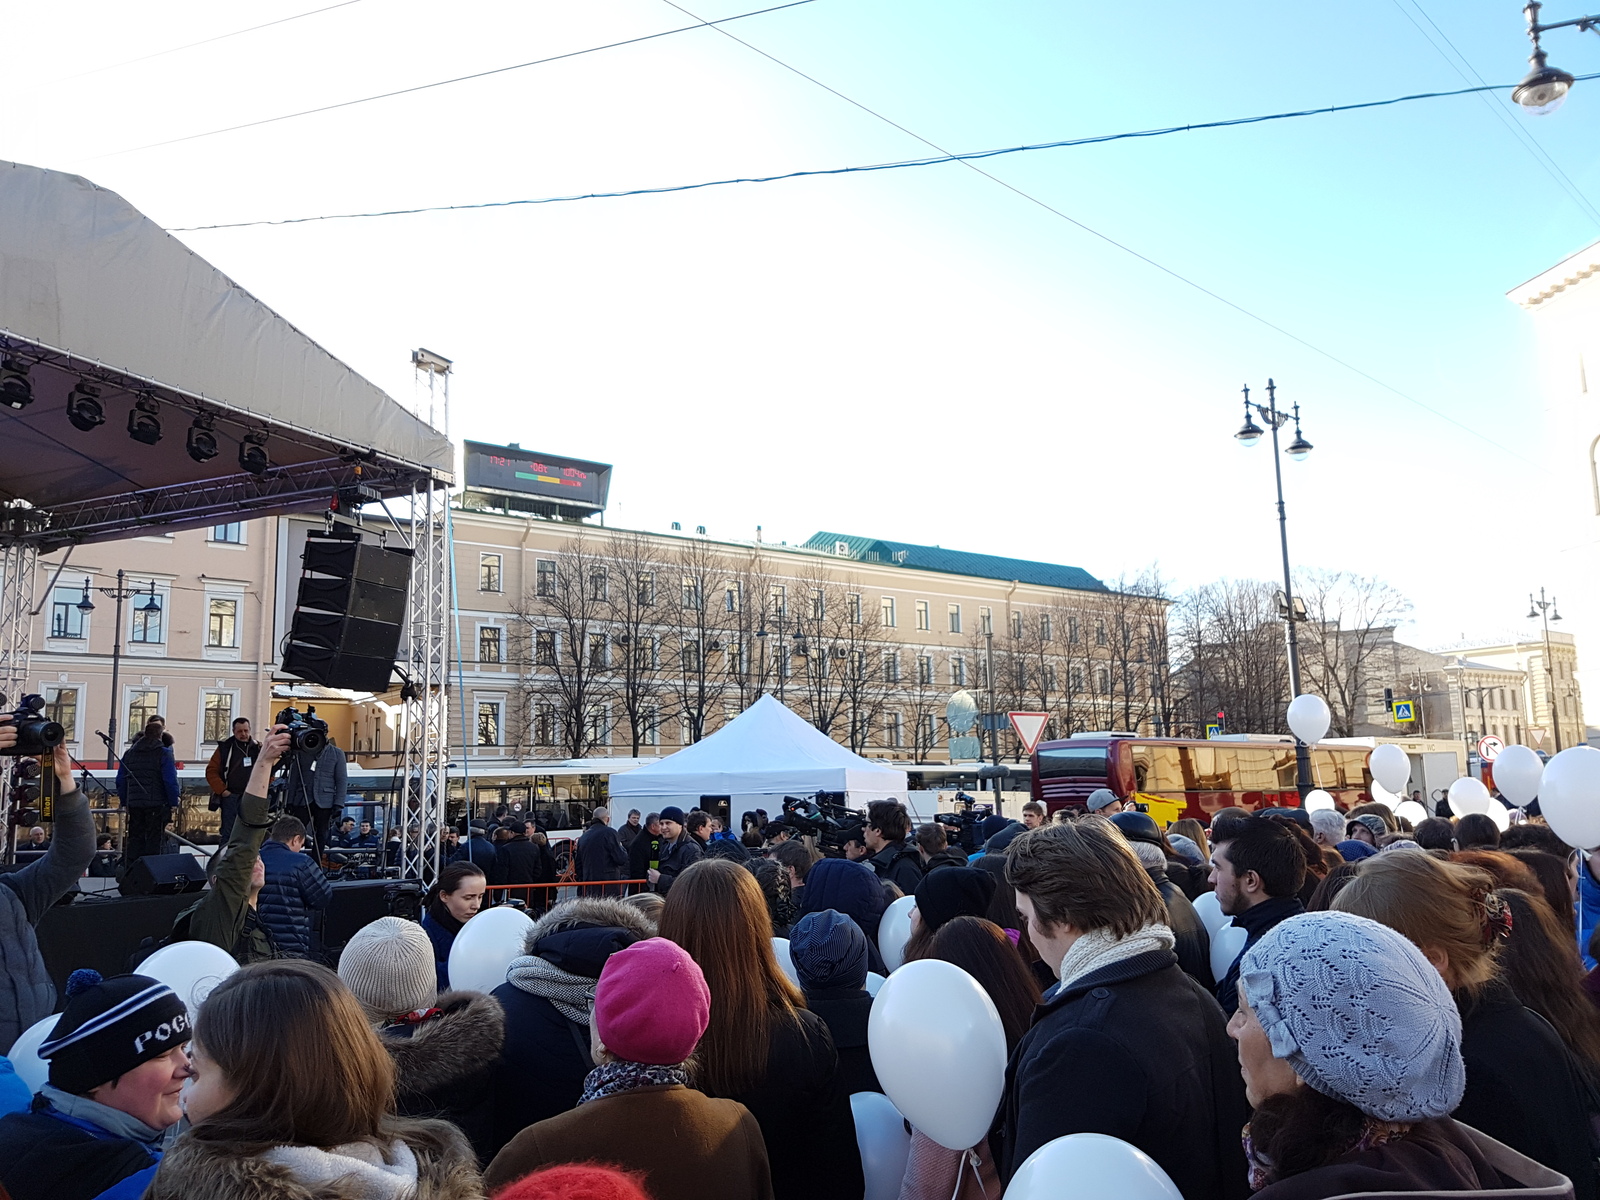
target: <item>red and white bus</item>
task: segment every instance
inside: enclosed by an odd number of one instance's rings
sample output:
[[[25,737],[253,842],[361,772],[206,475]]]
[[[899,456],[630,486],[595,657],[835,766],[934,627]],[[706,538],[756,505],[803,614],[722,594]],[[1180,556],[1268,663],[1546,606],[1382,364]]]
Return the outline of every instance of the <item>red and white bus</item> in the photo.
[[[1107,787],[1122,800],[1140,796],[1167,802],[1178,817],[1194,817],[1208,823],[1215,811],[1230,808],[1298,807],[1295,746],[1291,739],[1281,741],[1164,739],[1113,734],[1088,734],[1039,744],[1032,757],[1032,797],[1050,812],[1067,807],[1082,807],[1090,792]],[[1329,792],[1342,810],[1371,799],[1371,776],[1367,768],[1369,747],[1317,745],[1310,750],[1313,785]]]

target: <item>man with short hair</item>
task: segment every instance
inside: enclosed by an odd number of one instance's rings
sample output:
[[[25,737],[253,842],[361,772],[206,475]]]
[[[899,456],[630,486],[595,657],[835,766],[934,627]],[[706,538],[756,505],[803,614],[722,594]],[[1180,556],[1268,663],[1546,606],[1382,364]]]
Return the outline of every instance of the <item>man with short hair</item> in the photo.
[[[255,757],[259,755],[260,746],[252,740],[250,720],[240,717],[232,722],[232,737],[218,743],[206,767],[206,777],[212,792],[211,809],[222,813],[218,845],[226,845],[230,838],[233,825],[237,817],[244,788],[249,780]]]
[[[683,871],[703,857],[701,849],[685,828],[685,816],[682,809],[676,806],[668,806],[662,809],[659,818],[663,840],[659,853],[658,868],[649,870],[646,876],[660,894],[666,895],[672,884]]]
[[[359,824],[353,839],[350,843],[350,848],[357,849],[378,849],[380,844],[380,839],[378,834],[370,820],[361,820]]]
[[[1339,842],[1345,840],[1344,834],[1346,821],[1343,814],[1334,809],[1320,809],[1310,813],[1309,818],[1313,840],[1320,846],[1328,848],[1336,848]]]
[[[626,850],[631,850],[632,844],[642,831],[641,826],[641,814],[639,809],[631,809],[628,813],[624,824],[618,831],[619,839]]]
[[[1137,1147],[1157,1162],[1185,1197],[1242,1200],[1250,1189],[1238,1132],[1247,1116],[1244,1089],[1224,1016],[1209,993],[1180,970],[1158,887],[1109,821],[1088,817],[1070,824],[1046,826],[1016,839],[1006,855],[1007,874],[1033,944],[1059,981],[1046,995],[1007,1066],[1005,1095],[990,1143],[1003,1185],[1034,1151],[1059,1137],[1086,1131],[1110,1135]]]
[[[643,822],[642,831],[629,848],[628,878],[636,880],[648,879],[647,872],[658,867],[660,852],[664,840],[661,830],[659,814],[653,812],[646,815]]]
[[[1046,815],[1044,806],[1036,801],[1029,801],[1022,806],[1022,823],[1026,829],[1030,831],[1038,828],[1044,824]]]
[[[714,858],[723,858],[741,865],[750,860],[750,854],[739,841],[719,836],[720,822],[714,817],[700,810],[694,810],[687,817],[686,828],[698,846],[703,857]]]
[[[352,847],[355,836],[355,821],[354,817],[344,816],[338,823],[335,831],[330,834],[330,848],[345,849]]]
[[[1108,788],[1099,788],[1090,793],[1085,802],[1086,811],[1092,814],[1109,817],[1126,810],[1127,806]]]
[[[489,840],[487,824],[481,821],[472,821],[469,826],[469,839],[459,846],[450,861],[470,861],[484,871],[486,878],[491,877],[495,867],[495,849],[493,843]]]
[[[798,839],[785,842],[769,851],[768,856],[775,861],[786,871],[790,886],[792,901],[797,910],[803,909],[803,901],[805,881],[811,868],[822,856]]]
[[[256,903],[259,918],[268,928],[281,957],[311,958],[313,946],[312,913],[326,908],[332,897],[332,887],[323,872],[305,851],[307,839],[305,825],[296,817],[285,815],[276,819],[260,852],[265,878]]]
[[[1298,894],[1304,882],[1307,866],[1301,842],[1285,822],[1259,812],[1244,820],[1226,823],[1219,842],[1213,844],[1210,877],[1221,912],[1233,918],[1232,924],[1247,931],[1245,943],[1216,987],[1216,999],[1230,1018],[1237,1008],[1239,962],[1244,953],[1280,922],[1305,911]]]
[[[910,820],[905,806],[896,800],[877,800],[868,805],[864,842],[871,855],[866,861],[882,880],[895,884],[904,895],[912,895],[924,874],[920,855],[915,843],[910,839]]]
[[[43,826],[33,826],[29,832],[29,841],[24,849],[41,852],[48,850],[50,844]]]
[[[922,861],[925,875],[941,867],[967,867],[967,857],[949,846],[945,828],[937,823],[928,823],[919,827],[916,834],[916,841]]]
[[[864,830],[860,827],[855,827],[845,832],[843,836],[842,847],[844,857],[849,861],[858,862],[863,862],[867,859],[870,852],[866,844]]]
[[[630,860],[615,830],[609,826],[610,815],[608,807],[594,808],[589,826],[579,838],[575,850],[577,878],[586,883],[619,880],[625,877],[623,873]],[[621,888],[585,889],[583,894],[615,896],[623,893]]]

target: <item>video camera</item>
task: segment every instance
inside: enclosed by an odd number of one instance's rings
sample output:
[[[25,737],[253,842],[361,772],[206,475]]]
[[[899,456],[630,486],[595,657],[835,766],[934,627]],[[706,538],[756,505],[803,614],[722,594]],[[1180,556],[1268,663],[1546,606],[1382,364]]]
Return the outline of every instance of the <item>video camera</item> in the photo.
[[[22,697],[17,709],[8,714],[17,732],[17,740],[15,746],[0,751],[2,756],[34,758],[48,755],[66,740],[63,725],[44,716],[45,701],[41,695],[27,694]],[[0,695],[0,708],[6,702]]]
[[[842,856],[845,843],[853,835],[858,839],[867,822],[864,811],[850,809],[843,804],[828,798],[831,793],[819,792],[813,797],[807,798],[784,796],[782,823],[816,839],[818,848],[831,857]]]
[[[993,813],[993,805],[975,803],[971,797],[963,792],[958,791],[954,803],[965,806],[956,812],[935,814],[934,821],[948,829],[952,828],[957,831],[956,836],[949,840],[968,854],[975,853],[980,847],[977,827]]]
[[[309,705],[303,714],[292,705],[280,711],[275,718],[275,724],[287,727],[290,737],[290,750],[320,752],[328,743],[328,723],[316,716],[314,706]]]

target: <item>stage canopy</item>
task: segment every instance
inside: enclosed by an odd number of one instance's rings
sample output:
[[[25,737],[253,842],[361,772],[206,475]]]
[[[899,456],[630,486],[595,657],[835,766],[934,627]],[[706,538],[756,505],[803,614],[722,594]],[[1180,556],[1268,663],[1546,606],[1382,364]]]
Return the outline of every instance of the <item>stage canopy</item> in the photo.
[[[739,716],[703,740],[647,766],[610,776],[609,789],[613,825],[621,825],[630,807],[657,809],[669,803],[688,809],[697,805],[702,796],[731,796],[730,814],[737,817],[740,800],[768,800],[785,796],[810,797],[819,791],[848,793],[848,804],[858,808],[883,797],[906,801],[907,773],[864,759],[831,739],[767,694]],[[772,805],[766,804],[770,815],[777,817]]]
[[[0,497],[5,533],[49,550],[63,545],[124,537],[156,525],[169,530],[325,507],[338,488],[364,484],[388,498],[451,480],[453,457],[449,441],[116,195],[78,176],[0,161],[0,402]],[[187,448],[196,421],[215,438],[215,456],[198,462]],[[258,474],[241,463],[241,442],[260,442],[268,459]],[[130,435],[130,418],[159,423],[160,440],[148,445]],[[359,287],[351,285],[350,303],[360,303]],[[90,428],[75,427],[70,411]],[[104,423],[93,423],[97,403]]]

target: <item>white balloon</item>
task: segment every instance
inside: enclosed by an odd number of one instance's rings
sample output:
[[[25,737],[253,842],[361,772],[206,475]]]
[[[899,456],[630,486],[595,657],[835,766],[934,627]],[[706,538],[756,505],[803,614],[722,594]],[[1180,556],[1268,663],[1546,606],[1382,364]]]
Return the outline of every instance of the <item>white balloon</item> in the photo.
[[[1499,832],[1505,832],[1510,826],[1510,811],[1499,801],[1493,800],[1487,810],[1487,814],[1495,824]]]
[[[1468,777],[1458,779],[1450,785],[1447,795],[1452,810],[1456,816],[1472,814],[1487,814],[1493,801],[1489,791],[1480,780]]]
[[[911,1136],[905,1127],[904,1118],[887,1096],[877,1092],[852,1093],[850,1099],[865,1182],[864,1200],[897,1200],[903,1183],[910,1150]]]
[[[138,965],[137,973],[166,983],[187,1005],[192,1022],[205,999],[219,982],[239,969],[239,965],[230,954],[211,943],[189,940],[174,943],[157,950]]]
[[[1553,757],[1544,769],[1539,797],[1541,813],[1550,826],[1568,845],[1587,851],[1600,846],[1600,751],[1588,746],[1576,746],[1562,751]]]
[[[904,947],[910,936],[910,912],[915,906],[915,896],[903,896],[889,904],[879,923],[878,941],[880,953],[888,970],[892,973],[904,963]]]
[[[1004,1200],[1104,1200],[1115,1196],[1116,1200],[1182,1200],[1181,1192],[1156,1162],[1137,1148],[1108,1134],[1080,1133],[1057,1138],[1036,1150],[1015,1173],[1005,1191]]]
[[[1287,721],[1290,728],[1303,743],[1314,744],[1326,735],[1331,722],[1331,713],[1325,701],[1319,696],[1307,693],[1296,696],[1287,709]]]
[[[1210,949],[1210,963],[1214,980],[1221,981],[1227,974],[1233,963],[1239,956],[1243,949],[1248,936],[1245,929],[1231,924],[1221,926],[1211,934]]]
[[[1525,807],[1538,796],[1545,765],[1533,750],[1523,745],[1509,745],[1492,762],[1492,775],[1498,791],[1517,807]]]
[[[1403,800],[1394,807],[1395,815],[1410,822],[1413,827],[1430,816],[1425,807],[1419,802],[1410,800]]]
[[[508,967],[514,959],[523,956],[525,937],[533,921],[522,911],[507,905],[484,911],[469,919],[455,937],[448,959],[448,978],[451,989],[489,992],[506,982]]]
[[[1368,768],[1375,781],[1389,793],[1398,795],[1403,793],[1410,779],[1411,765],[1409,757],[1400,746],[1389,743],[1376,746],[1369,757]]]
[[[1303,806],[1307,813],[1322,810],[1335,810],[1337,806],[1333,796],[1325,790],[1318,788],[1309,792],[1304,799]]]
[[[876,996],[883,985],[886,981],[885,977],[875,972],[868,972],[864,986],[869,995]]]
[[[774,951],[780,967],[789,980],[799,987],[800,981],[792,957],[789,939],[773,937],[772,942]]]
[[[965,1150],[977,1145],[986,1135],[1003,1094],[1007,1050],[1004,1029],[993,1001],[973,977],[949,962],[924,959],[905,964],[891,975],[875,997],[869,1017],[869,1050],[874,1070],[887,1095],[917,1130],[948,1149]]]
[[[1214,891],[1208,891],[1200,894],[1192,903],[1210,937],[1215,937],[1217,930],[1227,924],[1232,919],[1221,912],[1220,904]]]
[[[7,1056],[10,1060],[17,1076],[28,1088],[31,1093],[36,1093],[48,1080],[49,1063],[37,1055],[38,1048],[48,1037],[59,1019],[59,1014],[53,1014],[32,1025],[20,1035],[11,1048]]]

